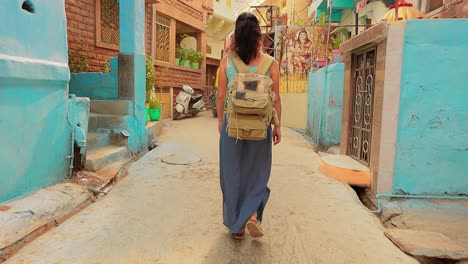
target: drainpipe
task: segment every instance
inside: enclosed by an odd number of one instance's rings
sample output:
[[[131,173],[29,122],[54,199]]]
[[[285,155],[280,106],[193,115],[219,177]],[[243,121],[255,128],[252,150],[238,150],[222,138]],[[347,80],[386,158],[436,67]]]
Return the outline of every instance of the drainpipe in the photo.
[[[70,156],[67,157],[70,161],[68,178],[71,178],[72,174],[74,158],[74,153],[75,133],[75,127],[74,129],[75,124],[74,119],[75,115],[74,112],[74,108],[76,97],[76,95],[70,93],[69,98],[69,107],[67,115],[67,121],[71,129],[72,134],[71,137],[71,152]]]
[[[155,23],[151,23],[151,55],[154,61],[155,51],[155,38],[156,30],[154,24]],[[151,14],[151,21],[155,21],[156,20],[155,18],[156,8],[155,4],[152,5]]]
[[[380,203],[380,198],[394,198],[415,199],[438,199],[459,200],[468,200],[468,196],[447,196],[427,195],[409,195],[389,194],[378,194],[376,195],[377,203],[377,210],[371,211],[371,212],[375,214],[379,214],[383,211],[382,210]]]

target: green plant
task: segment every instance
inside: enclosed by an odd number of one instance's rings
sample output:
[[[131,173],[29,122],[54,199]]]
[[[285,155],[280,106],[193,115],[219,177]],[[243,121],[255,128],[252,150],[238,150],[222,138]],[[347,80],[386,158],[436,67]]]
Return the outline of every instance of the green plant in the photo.
[[[147,56],[149,57],[146,57],[146,99],[147,103],[149,103],[153,92],[154,90],[154,85],[156,81],[156,72],[155,68],[153,64],[153,60],[151,56]]]
[[[331,38],[332,42],[333,49],[339,49],[339,48],[343,41],[340,35],[337,35]]]
[[[84,72],[88,72],[89,68],[87,53],[83,50],[83,47],[88,47],[84,38],[81,38],[79,41],[81,45],[80,46],[77,50],[69,50],[69,67],[71,72],[73,73]]]
[[[180,47],[176,48],[176,58],[182,58],[185,52],[185,49],[184,49]]]
[[[88,72],[89,68],[88,60],[86,52],[79,50],[77,52],[70,50],[69,53],[69,67],[71,72],[73,73],[84,72]]]
[[[189,51],[188,58],[191,62],[200,63],[204,60],[204,59],[203,55],[199,52],[195,50],[191,49]]]
[[[103,64],[103,69],[102,69],[104,73],[108,73],[110,72],[110,68],[109,61],[104,61]]]
[[[161,107],[161,103],[160,103],[159,99],[156,99],[152,96],[151,96],[148,103],[150,109],[156,109]]]
[[[190,50],[188,49],[180,48],[180,49],[179,53],[180,51],[181,60],[189,60],[189,58]]]
[[[316,23],[317,23],[317,25],[322,27],[326,25],[328,21],[329,16],[324,12],[323,12],[321,13],[320,13],[319,17]]]
[[[309,25],[309,21],[307,20],[295,20],[294,23],[295,26],[307,26]]]

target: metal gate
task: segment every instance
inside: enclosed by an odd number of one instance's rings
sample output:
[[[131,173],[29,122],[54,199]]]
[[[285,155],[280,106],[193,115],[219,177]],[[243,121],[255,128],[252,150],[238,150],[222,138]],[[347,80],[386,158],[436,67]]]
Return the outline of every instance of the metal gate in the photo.
[[[351,118],[350,149],[350,155],[364,164],[369,165],[370,159],[371,142],[372,134],[373,101],[375,79],[376,49],[373,48],[364,52],[353,54],[353,65],[352,69],[353,77],[353,94],[352,101],[353,105]]]

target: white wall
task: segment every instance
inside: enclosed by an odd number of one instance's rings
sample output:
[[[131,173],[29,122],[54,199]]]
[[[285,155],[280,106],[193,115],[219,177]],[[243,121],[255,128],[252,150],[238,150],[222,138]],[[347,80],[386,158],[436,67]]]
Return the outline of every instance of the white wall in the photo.
[[[382,2],[372,2],[362,9],[359,13],[359,25],[366,25],[366,19],[371,19],[373,24],[377,24],[380,20],[388,11],[388,10]],[[354,25],[355,23],[355,14],[354,10],[345,10],[342,12],[342,16],[340,24],[343,25]],[[347,29],[354,35],[356,29],[352,26]],[[359,33],[365,30],[365,27],[359,27]]]
[[[222,50],[224,45],[224,41],[221,41],[213,39],[208,38],[207,41],[207,43],[210,47],[211,45],[211,53],[207,53],[207,57],[215,59],[221,59],[221,50]]]
[[[221,17],[224,19],[228,20],[235,21],[236,9],[235,11],[236,4],[236,0],[231,0],[231,7],[227,7],[226,2],[230,0],[222,0],[216,1],[218,0],[213,0],[213,3],[214,15]]]

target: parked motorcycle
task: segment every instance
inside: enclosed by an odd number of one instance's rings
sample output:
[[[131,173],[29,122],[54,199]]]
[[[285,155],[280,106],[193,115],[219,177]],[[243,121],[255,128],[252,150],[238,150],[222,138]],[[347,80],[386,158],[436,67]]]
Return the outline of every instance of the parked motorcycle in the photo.
[[[182,115],[190,115],[193,117],[197,115],[200,112],[204,110],[205,104],[202,94],[195,94],[193,88],[187,85],[182,86],[183,91],[180,91],[176,98],[176,104],[174,108],[173,115],[173,120],[175,120]]]

